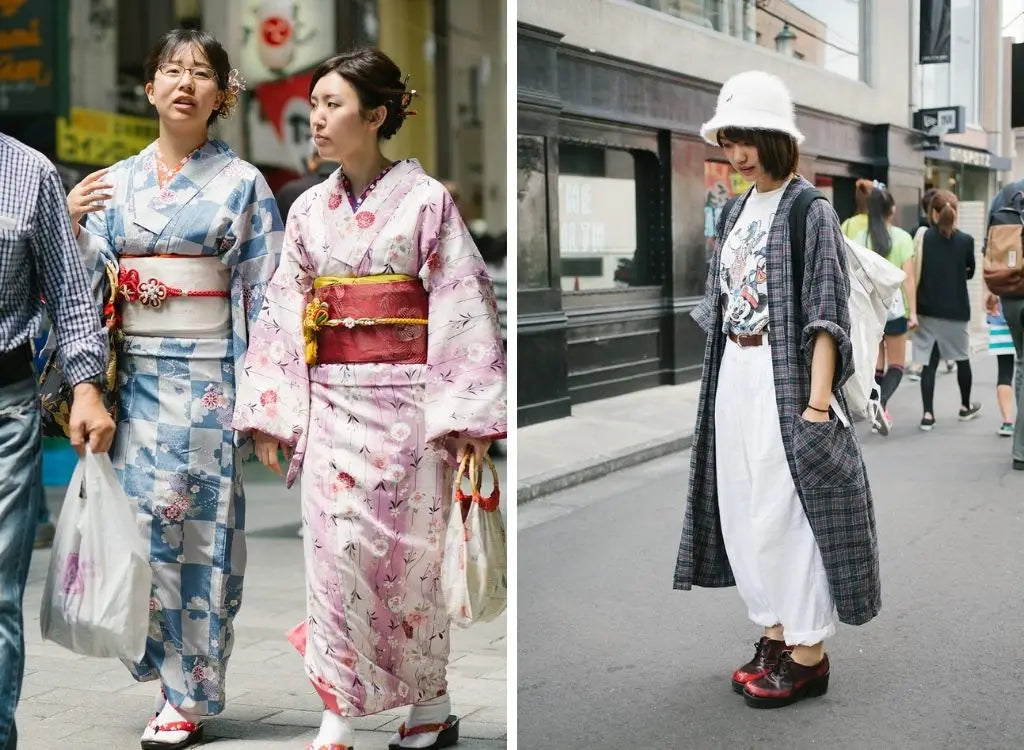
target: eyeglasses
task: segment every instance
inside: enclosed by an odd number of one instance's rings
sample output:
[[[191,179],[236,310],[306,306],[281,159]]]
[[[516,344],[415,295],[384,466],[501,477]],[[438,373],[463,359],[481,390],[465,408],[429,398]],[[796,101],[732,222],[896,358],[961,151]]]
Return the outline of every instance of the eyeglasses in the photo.
[[[160,73],[168,78],[176,80],[181,78],[186,71],[191,73],[193,79],[199,81],[214,81],[217,77],[216,72],[211,68],[205,66],[187,67],[174,63],[162,63],[156,68]]]

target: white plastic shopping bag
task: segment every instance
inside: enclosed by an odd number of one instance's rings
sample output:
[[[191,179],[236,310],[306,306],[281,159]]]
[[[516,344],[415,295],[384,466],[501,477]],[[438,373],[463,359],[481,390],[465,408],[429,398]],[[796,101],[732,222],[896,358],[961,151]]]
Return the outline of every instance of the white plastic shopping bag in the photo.
[[[135,506],[125,495],[117,480],[108,456],[87,451],[73,473],[56,528],[49,569],[44,588],[40,617],[42,637],[83,655],[122,658],[137,661],[143,657],[149,624],[149,605],[152,575],[148,551],[136,517]]]
[[[449,617],[456,626],[465,628],[477,622],[488,622],[499,616],[505,610],[507,597],[506,542],[505,530],[499,507],[500,494],[497,472],[490,458],[485,458],[494,482],[494,492],[486,499],[481,494],[475,456],[471,450],[462,458],[455,484],[455,497],[446,532],[444,561],[442,579]],[[468,497],[462,492],[461,484],[468,467],[473,492]]]

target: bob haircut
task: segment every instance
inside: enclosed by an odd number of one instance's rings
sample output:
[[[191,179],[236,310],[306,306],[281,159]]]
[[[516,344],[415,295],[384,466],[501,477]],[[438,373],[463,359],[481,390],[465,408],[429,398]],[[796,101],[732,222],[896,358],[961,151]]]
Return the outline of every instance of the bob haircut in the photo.
[[[774,179],[781,180],[796,172],[799,159],[799,146],[789,134],[780,131],[731,128],[724,128],[718,132],[717,141],[721,147],[723,139],[740,144],[755,146],[758,152],[760,164],[764,171]]]

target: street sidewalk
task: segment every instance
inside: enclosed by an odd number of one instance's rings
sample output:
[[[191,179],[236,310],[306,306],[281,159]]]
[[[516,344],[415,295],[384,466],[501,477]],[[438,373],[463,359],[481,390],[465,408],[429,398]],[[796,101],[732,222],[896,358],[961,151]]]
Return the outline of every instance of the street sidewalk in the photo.
[[[297,487],[287,490],[260,467],[246,465],[248,559],[243,604],[235,623],[236,642],[228,672],[228,699],[226,712],[207,721],[207,744],[226,749],[299,749],[314,738],[323,707],[303,673],[301,658],[285,638],[285,632],[303,619],[305,604],[301,539],[297,536],[299,505]],[[137,684],[117,660],[81,657],[40,638],[39,615],[42,588],[50,558],[49,550],[37,550],[33,556],[25,602],[26,677],[17,715],[20,748],[31,750],[58,747],[81,749],[137,750],[143,726],[151,715],[156,683]],[[452,657],[448,675],[454,713],[460,716],[460,749],[493,750],[506,747],[506,619],[503,614],[497,621],[451,632]],[[382,749],[407,713],[401,709],[355,720],[358,750]],[[63,492],[50,488],[47,500],[56,519]]]
[[[518,473],[517,502],[522,503],[605,476],[610,473],[672,453],[688,449],[691,444],[700,384],[698,380],[684,384],[658,387],[574,406],[570,417],[549,421],[519,429],[517,435]],[[975,352],[971,364],[976,368],[989,366],[990,355]],[[900,393],[916,384],[905,377]],[[950,374],[944,366],[939,366],[938,376]]]
[[[698,380],[680,385],[658,387],[573,406],[571,416],[522,428],[517,431],[517,503],[523,503],[689,447],[691,442],[700,384]]]

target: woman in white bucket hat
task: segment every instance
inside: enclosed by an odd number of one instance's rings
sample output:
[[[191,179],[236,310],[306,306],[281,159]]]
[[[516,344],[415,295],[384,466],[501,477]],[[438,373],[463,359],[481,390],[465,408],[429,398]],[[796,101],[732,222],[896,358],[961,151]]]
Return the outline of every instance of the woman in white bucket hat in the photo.
[[[692,453],[688,498],[674,583],[675,588],[737,586],[752,621],[765,629],[752,660],[733,672],[732,685],[752,707],[773,708],[826,692],[831,671],[823,641],[835,633],[837,621],[860,625],[875,617],[880,607],[878,553],[871,495],[857,437],[845,416],[849,411],[841,387],[853,371],[844,241],[834,209],[823,199],[795,208],[798,196],[813,186],[796,173],[803,134],[796,127],[791,97],[780,78],[752,70],[729,79],[722,88],[713,118],[701,127],[701,136],[722,148],[731,165],[753,185],[744,195],[727,204],[719,221],[705,295],[691,315],[708,335]],[[790,222],[792,212],[806,211],[803,252],[792,253]],[[794,256],[803,260],[794,278]]]

